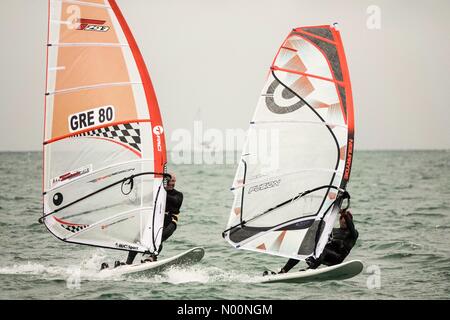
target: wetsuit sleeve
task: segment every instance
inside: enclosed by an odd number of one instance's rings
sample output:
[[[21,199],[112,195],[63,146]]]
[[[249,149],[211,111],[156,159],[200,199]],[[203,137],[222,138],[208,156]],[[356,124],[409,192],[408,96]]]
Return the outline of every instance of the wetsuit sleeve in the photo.
[[[184,199],[183,193],[180,192],[180,209],[183,202],[183,198]]]
[[[290,258],[292,259],[289,259],[283,268],[281,269],[280,273],[286,273],[299,263],[299,260],[294,259]]]
[[[352,238],[356,240],[358,238],[358,234],[357,230],[356,230],[352,219],[351,219],[346,215],[345,214],[344,218],[346,222],[348,230],[349,230],[352,237]]]
[[[165,227],[164,227],[162,235],[162,242],[166,241],[169,237],[173,234],[177,227],[176,223],[172,222]]]
[[[183,193],[179,192],[176,195],[176,205],[174,206],[172,214],[179,214],[181,206],[182,206],[183,200],[184,198]]]
[[[178,221],[178,219],[180,211],[183,201],[183,194],[180,192],[176,190],[172,190],[168,192],[166,204],[166,213],[164,225],[165,227],[170,223],[172,222],[176,224]]]
[[[178,223],[178,218],[180,211],[181,205],[182,207],[183,197],[183,193],[179,192],[181,193],[177,194],[177,204],[176,209],[173,213],[172,211],[172,222],[176,224]]]

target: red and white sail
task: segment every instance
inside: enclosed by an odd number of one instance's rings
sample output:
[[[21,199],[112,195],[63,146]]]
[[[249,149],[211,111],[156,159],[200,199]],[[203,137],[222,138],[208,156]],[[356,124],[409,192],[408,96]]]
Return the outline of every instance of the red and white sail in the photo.
[[[234,246],[238,248],[303,260],[310,256],[319,257],[327,242],[343,199],[351,168],[354,137],[354,124],[352,96],[349,74],[340,34],[332,25],[295,28],[283,42],[273,62],[251,123],[247,140],[232,188],[235,197],[224,237]],[[267,139],[260,139],[264,132],[272,132],[277,139],[276,147],[272,144],[270,157],[256,150],[264,149]],[[276,159],[276,165],[270,164],[271,159]]]
[[[46,95],[45,100],[44,169],[43,185],[44,193],[44,211],[43,220],[49,231],[60,239],[70,242],[117,249],[157,252],[161,240],[166,194],[163,185],[163,175],[166,163],[166,153],[164,133],[160,112],[155,94],[146,66],[131,32],[115,0],[49,0]]]

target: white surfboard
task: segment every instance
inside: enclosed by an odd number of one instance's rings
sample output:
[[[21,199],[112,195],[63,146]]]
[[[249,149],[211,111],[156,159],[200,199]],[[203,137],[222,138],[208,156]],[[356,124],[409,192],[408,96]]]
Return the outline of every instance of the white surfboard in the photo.
[[[310,269],[303,271],[288,273],[273,275],[264,277],[263,283],[275,283],[279,282],[292,283],[303,283],[317,281],[338,280],[342,280],[351,278],[357,275],[362,272],[363,268],[363,263],[359,260],[354,260],[346,262],[337,265],[315,269]]]
[[[152,274],[160,272],[169,267],[176,265],[186,265],[196,263],[200,261],[203,257],[205,253],[204,249],[200,247],[196,247],[169,258],[152,262],[148,262],[142,263],[138,262],[134,264],[130,265],[125,265],[114,268],[110,268],[104,269],[100,271],[100,275],[108,277],[111,276],[137,274],[143,275],[148,274]]]

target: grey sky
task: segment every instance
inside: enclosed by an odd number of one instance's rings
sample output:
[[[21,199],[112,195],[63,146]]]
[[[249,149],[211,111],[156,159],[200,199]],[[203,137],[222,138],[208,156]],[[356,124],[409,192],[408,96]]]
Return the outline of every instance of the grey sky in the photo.
[[[247,128],[265,79],[268,68],[281,42],[293,27],[339,22],[350,70],[353,89],[356,118],[356,148],[361,149],[397,149],[450,148],[449,73],[450,40],[448,31],[450,27],[450,4],[449,0],[417,1],[370,1],[354,0],[350,1],[238,0],[175,0],[169,1],[117,0],[135,36],[148,66],[161,108],[170,146],[170,133],[177,128],[191,129],[201,110],[201,118],[208,128]],[[1,86],[0,105],[0,150],[40,150],[42,141],[43,109],[45,82],[45,53],[47,9],[47,0],[0,0],[2,7],[0,14],[0,31],[2,46],[0,53]],[[365,26],[369,15],[365,12],[370,4],[381,8],[381,30],[370,30]]]

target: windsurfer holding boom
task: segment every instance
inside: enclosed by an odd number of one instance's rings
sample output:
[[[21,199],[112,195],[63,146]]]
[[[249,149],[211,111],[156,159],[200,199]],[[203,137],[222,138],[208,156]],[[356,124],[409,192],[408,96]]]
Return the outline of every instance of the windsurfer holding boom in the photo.
[[[322,253],[318,259],[314,259],[313,257],[306,259],[309,269],[315,269],[322,264],[329,266],[341,264],[348,255],[355,244],[358,237],[358,232],[355,228],[353,221],[353,217],[350,210],[346,209],[341,209],[339,221],[340,227],[338,228],[334,228],[332,232],[332,237],[325,247]],[[298,264],[299,260],[293,259],[289,259],[285,266],[281,269],[279,273],[286,273],[296,265]]]
[[[183,200],[183,193],[176,190],[175,187],[176,181],[176,177],[174,173],[170,173],[171,178],[167,183],[166,189],[167,193],[166,200],[166,209],[164,221],[164,225],[161,244],[158,251],[160,253],[162,249],[162,242],[166,241],[175,231],[177,227],[178,218]],[[130,251],[126,260],[126,264],[132,264],[138,252],[134,251]],[[153,254],[147,255],[149,256],[144,255],[145,259],[140,262],[152,262],[157,260],[157,256]],[[115,266],[116,267],[119,265],[124,265],[123,262],[116,261]]]

